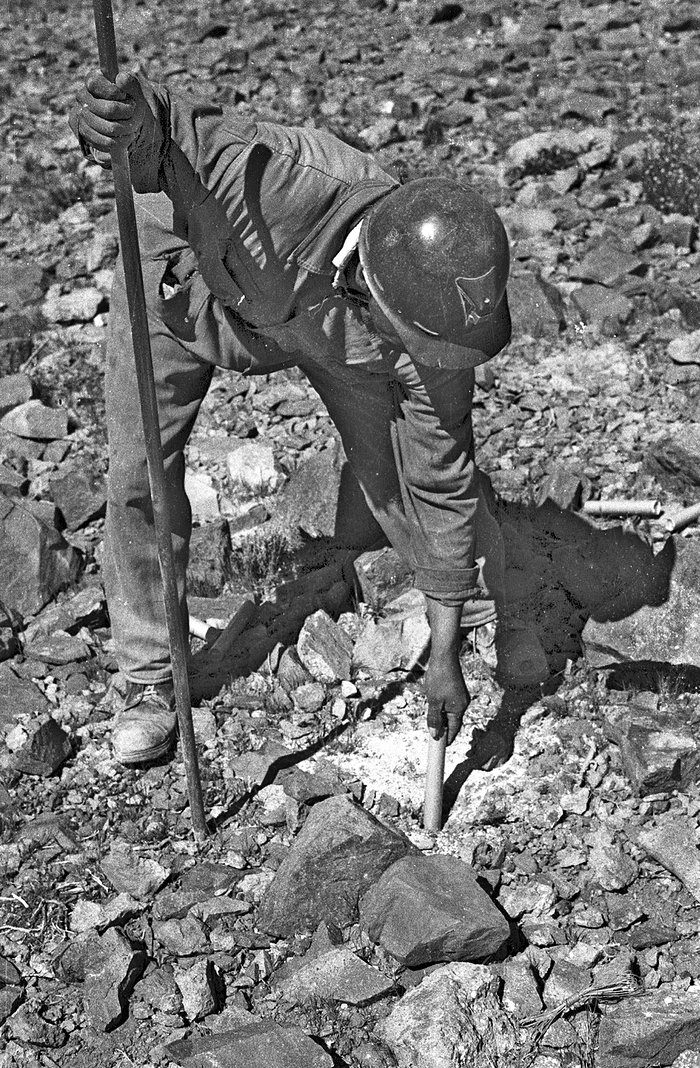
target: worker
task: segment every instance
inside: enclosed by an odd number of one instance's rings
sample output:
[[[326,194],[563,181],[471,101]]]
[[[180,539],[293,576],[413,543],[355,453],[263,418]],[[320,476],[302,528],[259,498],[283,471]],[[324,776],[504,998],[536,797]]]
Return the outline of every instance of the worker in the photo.
[[[127,145],[135,197],[178,588],[184,625],[191,511],[184,487],[184,450],[216,366],[253,376],[296,365],[318,392],[336,426],[353,476],[338,504],[336,538],[348,547],[366,548],[383,536],[409,562],[427,603],[432,646],[424,680],[431,736],[456,737],[470,699],[460,665],[462,630],[495,620],[500,677],[508,685],[534,685],[547,678],[547,660],[534,634],[512,621],[503,587],[503,541],[486,504],[475,462],[471,415],[475,367],[498,353],[509,341],[511,328],[506,292],[509,258],[507,237],[497,213],[476,190],[448,178],[422,178],[401,185],[368,155],[317,129],[250,120],[228,106],[182,98],[134,73],[120,73],[114,82],[92,71],[81,89],[69,121],[85,154],[108,167],[112,144]],[[167,631],[131,342],[123,265],[117,265],[112,295],[107,353],[106,395],[109,465],[104,574],[116,656],[127,687],[111,728],[115,758],[125,764],[145,763],[167,754],[175,738],[176,720]]]

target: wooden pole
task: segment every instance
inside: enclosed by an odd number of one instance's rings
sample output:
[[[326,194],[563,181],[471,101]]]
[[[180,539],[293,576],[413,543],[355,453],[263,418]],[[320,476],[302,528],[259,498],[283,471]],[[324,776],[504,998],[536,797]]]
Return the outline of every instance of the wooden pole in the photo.
[[[425,790],[424,814],[423,823],[426,830],[438,833],[442,826],[443,793],[445,758],[447,739],[447,733],[446,728],[439,739],[429,738]]]
[[[126,282],[137,383],[141,410],[158,554],[169,640],[177,716],[188,787],[192,826],[196,839],[201,840],[206,836],[207,830],[194,734],[188,674],[188,641],[184,620],[180,611],[168,510],[160,428],[136,220],[127,146],[115,144],[111,151],[112,167],[122,257]],[[101,70],[105,77],[114,81],[119,70],[111,0],[93,0],[94,18]]]

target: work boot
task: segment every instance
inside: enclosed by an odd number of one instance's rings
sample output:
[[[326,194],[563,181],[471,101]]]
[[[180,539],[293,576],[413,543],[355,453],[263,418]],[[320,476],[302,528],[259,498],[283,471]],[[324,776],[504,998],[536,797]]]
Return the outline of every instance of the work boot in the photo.
[[[519,620],[498,621],[496,626],[495,641],[496,663],[496,680],[503,686],[516,689],[530,688],[544,683],[549,678],[549,667],[546,655],[537,635],[529,625]]]
[[[166,754],[175,740],[177,720],[173,684],[168,681],[155,684],[140,684],[128,681],[123,706],[115,713],[112,729],[112,745],[116,759],[123,764],[139,764],[151,762]]]

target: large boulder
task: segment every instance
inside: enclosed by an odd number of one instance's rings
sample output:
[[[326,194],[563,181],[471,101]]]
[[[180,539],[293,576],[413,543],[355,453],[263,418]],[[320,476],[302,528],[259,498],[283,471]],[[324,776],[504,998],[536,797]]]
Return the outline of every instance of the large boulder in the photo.
[[[258,916],[258,927],[274,937],[284,937],[315,928],[324,921],[342,928],[356,920],[359,899],[391,864],[415,849],[406,837],[385,825],[352,801],[346,794],[327,799],[314,806],[299,836],[280,866],[263,897]]]
[[[478,883],[475,871],[456,857],[439,855],[404,857],[391,866],[362,898],[360,905],[360,923],[373,941],[380,944],[403,964],[413,967],[449,960],[479,960],[497,955],[509,937],[509,923]]]
[[[36,613],[60,591],[72,583],[77,576],[79,561],[78,553],[69,546],[57,530],[24,507],[19,501],[0,494],[0,597],[5,604],[26,616]]]
[[[601,1020],[599,1034],[599,1045],[596,1057],[597,1068],[645,1068],[649,1065],[667,1066],[672,1064],[679,1055],[685,1051],[700,1048],[700,988],[696,986],[686,991],[662,989],[647,992],[644,998],[624,1001],[608,1010]]]

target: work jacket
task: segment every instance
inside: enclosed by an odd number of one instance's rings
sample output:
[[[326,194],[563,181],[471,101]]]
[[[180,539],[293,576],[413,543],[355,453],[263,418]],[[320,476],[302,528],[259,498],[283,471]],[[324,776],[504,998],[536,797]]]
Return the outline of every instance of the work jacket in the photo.
[[[378,335],[349,294],[333,285],[337,273],[333,261],[350,229],[370,207],[398,185],[372,158],[328,133],[309,127],[292,127],[241,118],[233,108],[180,98],[143,80],[142,86],[156,126],[144,125],[142,135],[130,151],[132,180],[137,193],[165,193],[172,204],[172,234],[164,237],[163,248],[149,251],[169,263],[178,282],[192,287],[190,310],[196,316],[198,303],[214,297],[222,304],[240,345],[250,354],[253,371],[262,372],[293,363],[300,352],[327,363],[365,365],[368,374],[396,364],[396,344]],[[418,513],[417,526],[430,531],[432,515],[440,512],[440,537],[421,536],[413,561],[418,587],[448,603],[469,598],[476,590],[478,571],[474,559],[474,518],[477,494],[469,403],[465,405],[459,441],[446,437],[438,419],[416,419],[422,433],[435,441],[420,441],[420,455],[429,459],[413,498]]]

